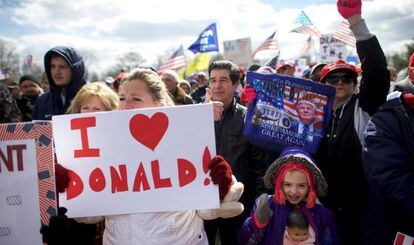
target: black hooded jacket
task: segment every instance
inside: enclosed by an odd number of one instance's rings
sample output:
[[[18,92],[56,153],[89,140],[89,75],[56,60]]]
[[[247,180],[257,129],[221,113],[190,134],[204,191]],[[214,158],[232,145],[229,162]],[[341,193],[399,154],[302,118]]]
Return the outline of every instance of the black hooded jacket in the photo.
[[[342,244],[366,244],[361,241],[365,229],[366,215],[368,208],[368,185],[362,163],[362,145],[363,131],[369,119],[386,99],[389,88],[389,73],[387,69],[385,56],[376,37],[375,36],[367,40],[357,42],[357,51],[362,62],[362,76],[359,93],[353,95],[334,111],[329,121],[328,133],[324,138],[318,152],[315,156],[316,161],[328,183],[328,194],[326,198],[320,198],[321,202],[334,213],[339,228]]]
[[[34,108],[33,117],[34,120],[51,120],[52,115],[59,115],[64,114],[66,110],[69,106],[71,101],[82,86],[86,83],[84,78],[85,72],[85,68],[82,56],[74,49],[70,47],[59,46],[53,48],[46,53],[44,59],[45,69],[47,78],[50,85],[50,91],[41,95],[37,100]],[[52,55],[58,55],[65,59],[72,71],[72,80],[65,88],[63,95],[65,97],[65,101],[64,105],[61,95],[63,88],[57,86],[53,80],[51,73],[51,59]]]

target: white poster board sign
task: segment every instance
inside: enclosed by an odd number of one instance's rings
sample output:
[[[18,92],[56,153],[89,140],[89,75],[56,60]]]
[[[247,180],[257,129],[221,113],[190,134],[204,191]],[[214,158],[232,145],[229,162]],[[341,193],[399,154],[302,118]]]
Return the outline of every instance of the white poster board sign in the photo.
[[[39,230],[31,229],[31,227],[40,227],[40,211],[38,195],[35,139],[30,140],[10,141],[2,141],[0,148],[2,156],[7,157],[8,150],[12,152],[10,161],[13,171],[7,171],[5,162],[1,159],[0,180],[0,244],[34,244],[34,240],[38,242],[35,244],[41,244],[41,235]],[[4,236],[2,235],[10,234],[10,236]],[[24,230],[24,235],[20,233]]]
[[[53,117],[53,130],[58,162],[70,171],[70,183],[66,193],[60,195],[60,205],[68,208],[68,216],[74,217],[166,211],[219,208],[218,188],[209,180],[208,164],[216,152],[213,115],[213,108],[211,104],[185,106],[95,113],[66,115]]]
[[[5,124],[0,124],[0,244],[42,244],[42,237],[40,233],[41,224],[48,225],[49,219],[51,215],[56,215],[56,208],[53,152],[52,151],[51,126],[49,122],[43,122],[33,123],[29,122],[27,123]]]
[[[348,52],[347,53],[346,45],[333,37],[333,34],[326,34],[321,36],[320,39],[320,56],[319,63],[330,63],[336,60],[341,59],[346,60]]]
[[[226,60],[229,60],[236,64],[240,67],[247,69],[252,63],[252,58],[251,39],[249,38],[243,38],[239,39],[226,41],[223,42],[224,50],[224,56]]]

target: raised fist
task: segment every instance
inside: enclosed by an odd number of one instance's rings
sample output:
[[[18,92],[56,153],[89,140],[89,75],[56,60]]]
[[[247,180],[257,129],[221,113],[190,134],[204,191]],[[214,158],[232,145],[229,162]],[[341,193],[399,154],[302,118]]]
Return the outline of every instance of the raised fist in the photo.
[[[361,0],[338,0],[337,3],[338,12],[344,17],[342,18],[348,19],[352,16],[357,14],[361,14],[361,10],[362,4]]]

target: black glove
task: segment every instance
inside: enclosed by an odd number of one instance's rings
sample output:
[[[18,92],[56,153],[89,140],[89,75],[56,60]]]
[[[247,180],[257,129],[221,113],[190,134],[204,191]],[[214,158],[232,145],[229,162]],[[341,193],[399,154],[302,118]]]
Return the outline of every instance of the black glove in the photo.
[[[67,211],[67,209],[63,207],[59,207],[61,208],[58,208],[58,215],[56,216],[52,216],[49,221],[49,226],[42,226],[41,230],[40,231],[43,237],[44,242],[48,244],[56,244],[63,243],[68,244],[69,240],[70,228],[70,219],[65,215]]]
[[[52,216],[49,221],[49,226],[42,226],[40,232],[43,238],[43,241],[49,245],[53,245],[86,244],[94,244],[95,241],[96,225],[91,225],[79,223],[73,219],[66,216],[67,209],[61,206],[58,210],[58,216]]]

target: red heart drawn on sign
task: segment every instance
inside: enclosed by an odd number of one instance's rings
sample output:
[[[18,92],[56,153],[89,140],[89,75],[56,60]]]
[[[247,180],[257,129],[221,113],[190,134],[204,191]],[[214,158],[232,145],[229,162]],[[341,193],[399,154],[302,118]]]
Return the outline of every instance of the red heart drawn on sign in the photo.
[[[129,124],[130,131],[132,136],[139,142],[144,145],[148,148],[154,151],[157,146],[163,137],[168,127],[169,122],[167,116],[163,113],[157,112],[150,118],[147,116],[142,114],[138,114],[132,117]]]

